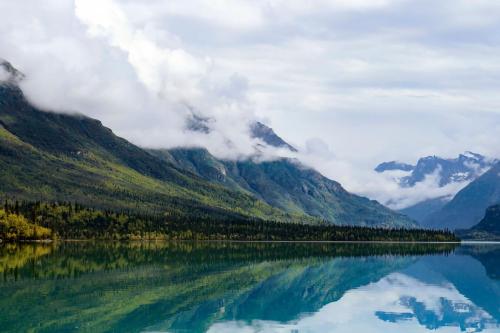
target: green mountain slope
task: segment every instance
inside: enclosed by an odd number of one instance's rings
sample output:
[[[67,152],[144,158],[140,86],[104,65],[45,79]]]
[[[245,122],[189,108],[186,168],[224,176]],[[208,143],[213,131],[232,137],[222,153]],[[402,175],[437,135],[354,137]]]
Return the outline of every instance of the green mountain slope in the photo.
[[[203,178],[231,189],[252,194],[269,204],[291,213],[306,214],[318,217],[336,224],[367,226],[402,227],[409,227],[416,226],[415,222],[403,215],[389,210],[377,202],[347,192],[340,184],[325,177],[313,170],[300,165],[297,161],[287,159],[258,163],[249,160],[245,161],[224,161],[218,160],[207,151],[203,149],[175,149],[173,150],[151,150],[151,153],[176,166],[190,171]]]
[[[335,224],[366,226],[399,227],[415,227],[416,223],[401,214],[393,212],[374,201],[348,193],[337,182],[327,179],[317,172],[288,159],[259,163],[251,161],[220,161],[202,149],[180,149],[156,151],[144,150],[117,136],[97,120],[82,116],[44,112],[31,105],[25,98],[14,81],[0,86],[0,197],[14,197],[20,199],[50,201],[76,201],[82,204],[102,209],[114,209],[159,214],[164,212],[189,217],[209,216],[222,219],[241,218],[313,223],[325,220]],[[265,127],[264,133],[283,147],[283,141],[269,128]]]
[[[157,158],[144,150],[116,136],[98,121],[86,117],[43,112],[33,107],[25,100],[21,91],[13,85],[2,85],[0,89],[0,189],[0,195],[32,200],[45,200],[74,201],[100,208],[155,212],[166,212],[194,217],[208,214],[218,218],[246,217],[292,221],[311,222],[312,218],[305,216],[292,216],[270,206],[248,194],[231,191],[221,186],[206,181],[189,172]]]
[[[478,223],[483,218],[485,210],[490,206],[495,204],[500,203],[500,163],[496,163],[491,169],[475,180],[455,195],[455,197],[440,210],[428,217],[423,223],[424,226],[441,229],[446,228],[451,230],[460,229],[469,229]]]

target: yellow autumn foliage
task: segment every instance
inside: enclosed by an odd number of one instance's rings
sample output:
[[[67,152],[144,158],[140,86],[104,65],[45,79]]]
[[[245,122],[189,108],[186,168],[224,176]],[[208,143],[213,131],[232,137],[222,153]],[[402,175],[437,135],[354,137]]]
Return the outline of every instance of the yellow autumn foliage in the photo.
[[[7,213],[4,209],[0,209],[0,240],[5,241],[30,240],[45,239],[50,239],[52,235],[52,231],[50,229],[33,224],[28,222],[25,217],[11,213]]]

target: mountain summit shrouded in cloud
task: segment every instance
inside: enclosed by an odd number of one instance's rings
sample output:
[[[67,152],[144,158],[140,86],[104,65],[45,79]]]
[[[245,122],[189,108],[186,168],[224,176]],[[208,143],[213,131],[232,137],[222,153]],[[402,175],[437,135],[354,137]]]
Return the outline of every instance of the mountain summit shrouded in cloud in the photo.
[[[338,183],[303,165],[296,160],[282,158],[263,162],[260,155],[253,157],[259,161],[250,160],[240,161],[220,160],[204,149],[196,148],[145,150],[117,136],[99,121],[88,117],[53,113],[41,111],[28,102],[17,84],[0,83],[0,170],[1,195],[27,200],[39,199],[59,201],[74,201],[94,207],[110,209],[126,209],[138,212],[164,211],[165,216],[184,217],[196,221],[202,217],[229,221],[241,219],[250,222],[259,220],[381,227],[415,227],[416,223],[404,215],[394,212],[375,201],[349,193]],[[276,135],[273,130],[259,123],[260,132],[254,133],[260,143],[259,150],[266,144],[283,149],[282,145],[292,148]],[[206,131],[201,118],[199,126],[192,126],[192,130]]]
[[[259,0],[255,1],[240,0],[216,2],[201,0],[184,1],[66,0],[44,2],[29,0],[20,2],[4,1],[0,3],[0,54],[26,75],[21,84],[28,99],[39,108],[59,112],[81,113],[101,120],[122,136],[140,146],[152,148],[202,147],[218,158],[243,160],[258,153],[271,159],[290,154],[343,184],[347,189],[383,201],[400,189],[386,179],[373,174],[374,162],[394,159],[415,160],[425,155],[452,156],[467,148],[494,157],[500,156],[498,145],[488,134],[499,131],[498,70],[500,5],[493,1],[444,0],[439,2],[390,0],[378,1],[353,1],[321,0],[313,5],[308,1]],[[262,141],[252,135],[252,126],[258,121],[273,128],[299,152],[262,145]],[[210,131],[187,131],[192,113],[210,121]]]
[[[24,74],[19,71],[15,68],[7,61],[0,58],[0,84],[11,84],[9,85],[15,84],[19,84],[21,80],[25,78]]]
[[[112,1],[64,1],[59,4],[53,4],[34,13],[36,21],[49,20],[51,15],[68,17],[59,24],[68,24],[68,29],[53,30],[48,22],[42,22],[41,31],[35,29],[32,41],[21,41],[19,36],[14,39],[28,47],[39,51],[36,57],[19,49],[5,52],[9,59],[26,74],[27,78],[20,83],[29,100],[43,109],[65,112],[83,112],[116,126],[119,133],[142,145],[152,147],[201,146],[209,148],[213,153],[226,158],[237,158],[254,154],[255,139],[250,135],[250,128],[256,119],[251,103],[246,97],[246,80],[231,72],[222,77],[215,73],[215,64],[210,57],[191,52],[175,36],[155,34],[161,31],[150,31],[151,27],[137,26],[132,15],[125,10],[123,3]],[[211,118],[210,131],[193,133],[185,130],[193,109],[203,118]],[[1,5],[12,11],[17,12],[22,6]],[[4,22],[7,26],[16,22]]]
[[[290,152],[298,153],[297,149],[286,142],[274,132],[274,130],[259,121],[256,121],[250,124],[250,134],[251,138],[260,140],[259,147],[270,146],[268,147],[281,148],[287,150]],[[215,119],[201,117],[195,114],[193,114],[188,120],[187,129],[194,132],[209,134],[213,130],[209,127],[211,123],[215,122]]]

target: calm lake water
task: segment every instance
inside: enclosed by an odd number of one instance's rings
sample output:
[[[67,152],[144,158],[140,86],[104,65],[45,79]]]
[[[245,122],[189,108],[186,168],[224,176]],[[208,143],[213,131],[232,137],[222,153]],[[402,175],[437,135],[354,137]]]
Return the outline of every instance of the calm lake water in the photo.
[[[260,243],[82,243],[0,245],[0,332],[306,332],[500,332],[500,245],[443,245]]]

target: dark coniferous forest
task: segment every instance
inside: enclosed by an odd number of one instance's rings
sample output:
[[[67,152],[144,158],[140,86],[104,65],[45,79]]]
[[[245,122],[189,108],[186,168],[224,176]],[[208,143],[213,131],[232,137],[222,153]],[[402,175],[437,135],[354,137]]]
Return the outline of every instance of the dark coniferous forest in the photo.
[[[393,229],[346,226],[334,226],[326,224],[309,225],[241,218],[215,218],[208,215],[201,215],[194,219],[178,214],[147,215],[128,212],[116,212],[85,207],[77,203],[66,202],[58,203],[49,203],[6,200],[0,213],[0,238],[8,241],[42,239],[104,239],[127,240],[233,240],[256,241],[449,241],[459,241],[452,232],[412,229]]]

